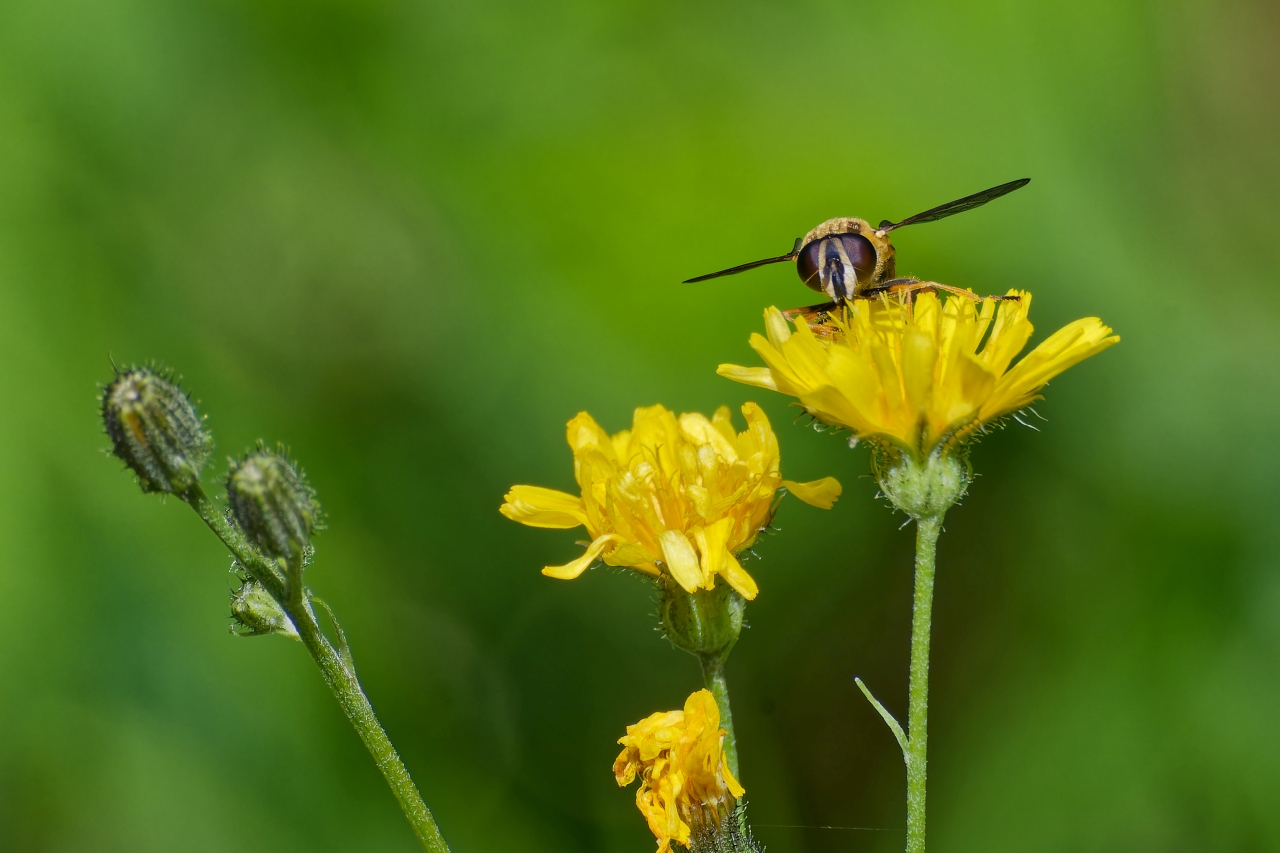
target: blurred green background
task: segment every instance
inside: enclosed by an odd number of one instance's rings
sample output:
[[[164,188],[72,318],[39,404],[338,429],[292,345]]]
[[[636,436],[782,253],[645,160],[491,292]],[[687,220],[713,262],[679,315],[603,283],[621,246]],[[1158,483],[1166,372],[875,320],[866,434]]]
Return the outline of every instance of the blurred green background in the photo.
[[[759,837],[774,851],[900,851],[904,773],[891,736],[853,687],[857,673],[900,715],[905,705],[911,535],[874,495],[865,452],[793,424],[787,401],[716,377],[718,362],[757,363],[745,343],[765,307],[811,301],[786,266],[695,287],[680,279],[790,248],[792,239],[828,216],[898,217],[1025,174],[1033,184],[979,212],[898,234],[899,270],[991,292],[1031,288],[1038,338],[1076,316],[1101,315],[1125,342],[1053,382],[1038,433],[1011,427],[976,449],[979,479],[941,542],[931,724],[931,848],[940,851],[1280,851],[1280,441],[1279,54],[1280,12],[1264,0],[845,3],[412,3],[401,0],[10,0],[0,6],[0,535],[0,849],[7,851],[412,851],[416,844],[375,769],[301,648],[283,639],[227,636],[228,556],[183,505],[144,497],[102,448],[94,388],[119,364],[158,359],[183,373],[226,456],[261,438],[286,441],[306,467],[330,515],[309,580],[345,620],[368,691],[456,851],[647,851],[653,839],[608,771],[625,724],[680,703],[698,684],[697,666],[654,633],[654,595],[635,577],[601,570],[567,584],[537,573],[578,553],[575,533],[522,529],[496,513],[509,484],[573,485],[563,423],[583,408],[617,431],[641,403],[704,411],[755,397],[775,421],[790,478],[840,477],[847,493],[830,514],[789,501],[751,570],[763,588],[729,667],[746,784]]]

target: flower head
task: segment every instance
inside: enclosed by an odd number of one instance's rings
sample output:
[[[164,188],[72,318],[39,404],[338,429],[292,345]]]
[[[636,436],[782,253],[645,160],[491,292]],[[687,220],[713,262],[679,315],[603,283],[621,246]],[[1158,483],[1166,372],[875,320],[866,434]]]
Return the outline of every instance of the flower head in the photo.
[[[760,368],[721,365],[717,372],[729,379],[795,396],[807,411],[825,424],[851,429],[857,436],[882,440],[918,458],[959,443],[983,425],[1030,405],[1048,381],[1074,364],[1120,341],[1097,317],[1078,319],[1054,333],[1012,367],[1011,363],[1028,341],[1034,329],[1027,318],[1031,300],[1029,292],[1009,291],[1020,300],[976,303],[963,298],[940,299],[935,293],[923,293],[914,302],[891,297],[854,301],[842,316],[834,316],[818,327],[800,321],[792,332],[781,312],[772,307],[765,311],[767,338],[753,333],[750,344],[769,366]]]
[[[586,412],[569,421],[567,435],[582,496],[534,486],[512,486],[500,511],[509,518],[530,526],[565,529],[585,525],[593,539],[582,556],[563,566],[546,566],[542,573],[555,578],[575,579],[600,557],[609,565],[628,567],[655,577],[669,576],[684,590],[713,589],[718,576],[749,600],[755,597],[758,587],[734,556],[752,544],[774,516],[780,487],[813,505],[829,509],[842,490],[834,478],[799,484],[780,478],[778,442],[763,411],[752,402],[742,407],[749,428],[740,434],[734,431],[728,407],[721,407],[711,419],[695,412],[677,416],[660,405],[636,409],[632,429],[609,436]]]
[[[200,481],[200,473],[212,454],[213,441],[191,401],[172,378],[145,367],[135,367],[120,371],[105,389],[101,399],[104,426],[112,442],[112,453],[124,461],[136,473],[143,492],[182,493]]]
[[[705,689],[691,694],[682,710],[658,712],[627,728],[627,734],[618,741],[624,748],[614,763],[613,771],[619,786],[628,786],[639,774],[641,782],[636,798],[637,805],[658,841],[658,853],[668,853],[672,840],[688,847],[692,832],[702,829],[705,822],[724,820],[744,791],[729,770],[722,742],[725,732],[720,726],[720,715],[713,695]]]
[[[276,558],[297,558],[306,554],[320,518],[320,510],[314,492],[303,473],[281,451],[272,451],[260,444],[257,450],[232,463],[226,484],[230,514],[240,528],[267,554]]]

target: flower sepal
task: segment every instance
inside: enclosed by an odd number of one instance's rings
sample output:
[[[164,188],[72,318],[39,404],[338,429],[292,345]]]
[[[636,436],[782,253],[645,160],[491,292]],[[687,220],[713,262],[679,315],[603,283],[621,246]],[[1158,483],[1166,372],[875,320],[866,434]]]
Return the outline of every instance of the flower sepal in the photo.
[[[764,853],[764,849],[754,837],[746,815],[747,800],[738,800],[733,810],[727,817],[717,814],[711,814],[699,824],[698,830],[692,833],[689,844],[686,849],[691,853]],[[676,850],[681,849],[674,844],[671,849]]]
[[[304,475],[281,450],[271,451],[260,443],[257,449],[233,463],[227,476],[226,485],[230,516],[247,537],[269,558],[283,562],[291,572],[300,572],[312,553],[311,537],[321,525],[321,512],[313,490]]]
[[[101,400],[104,425],[112,444],[112,452],[134,471],[143,492],[183,494],[199,484],[201,471],[209,461],[213,448],[213,441],[193,404],[171,376],[145,367],[136,367],[118,371],[112,382],[104,390]]]
[[[873,456],[873,471],[883,495],[897,508],[915,520],[941,516],[964,497],[972,475],[964,447],[947,452],[936,450],[923,458],[882,446]]]
[[[726,656],[736,642],[742,630],[746,599],[729,585],[720,583],[713,588],[688,592],[678,584],[667,581],[661,583],[660,615],[662,631],[668,640],[677,647],[696,656]]]
[[[240,587],[232,593],[231,606],[232,624],[229,631],[236,636],[257,636],[276,634],[299,640],[299,635],[292,621],[262,584],[251,578],[245,578]]]

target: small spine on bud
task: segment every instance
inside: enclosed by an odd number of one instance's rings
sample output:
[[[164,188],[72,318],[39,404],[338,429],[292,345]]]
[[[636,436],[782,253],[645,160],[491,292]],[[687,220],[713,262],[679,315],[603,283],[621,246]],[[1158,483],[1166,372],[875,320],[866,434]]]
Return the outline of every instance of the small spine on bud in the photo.
[[[320,511],[313,490],[304,476],[282,452],[268,450],[260,445],[258,449],[232,464],[226,483],[229,507],[233,519],[243,532],[269,556],[292,561],[304,560],[310,552],[310,539],[318,526]]]
[[[147,368],[133,367],[118,373],[102,394],[102,412],[105,430],[112,443],[112,453],[124,461],[136,474],[143,492],[183,493],[196,484],[213,451],[213,441],[191,401],[172,379]]]
[[[232,634],[239,636],[257,636],[269,634],[278,634],[296,639],[300,639],[297,630],[283,609],[260,583],[250,578],[244,578],[240,587],[232,592],[231,611],[233,622],[230,629]]]

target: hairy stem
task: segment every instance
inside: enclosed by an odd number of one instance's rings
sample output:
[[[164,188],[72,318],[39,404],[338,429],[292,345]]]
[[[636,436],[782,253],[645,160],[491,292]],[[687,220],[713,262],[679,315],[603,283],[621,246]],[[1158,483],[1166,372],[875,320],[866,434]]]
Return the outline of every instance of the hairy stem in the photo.
[[[321,674],[364,743],[387,782],[425,850],[429,853],[447,853],[448,847],[412,779],[372,708],[354,672],[347,667],[321,632],[308,602],[302,600],[297,605],[293,602],[285,609],[294,623],[304,644],[321,670]]]
[[[943,515],[939,514],[917,519],[917,534],[910,662],[908,726],[908,736],[905,754],[907,782],[907,853],[924,853],[926,834],[927,730],[930,639],[937,542],[941,530]]]
[[[196,485],[183,497],[219,538],[245,570],[268,589],[292,621],[304,645],[317,664],[324,679],[381,771],[426,853],[448,853],[449,849],[436,823],[393,745],[376,716],[352,668],[346,664],[321,631],[310,603],[300,584],[290,582],[278,565],[262,556],[233,524],[229,523],[218,506]],[[300,578],[300,571],[290,574]],[[341,631],[334,620],[335,630]]]
[[[727,682],[724,667],[728,652],[719,654],[699,654],[703,675],[704,685],[714,695],[720,715],[720,725],[726,731],[724,746],[729,769],[733,776],[740,781],[738,756]]]

